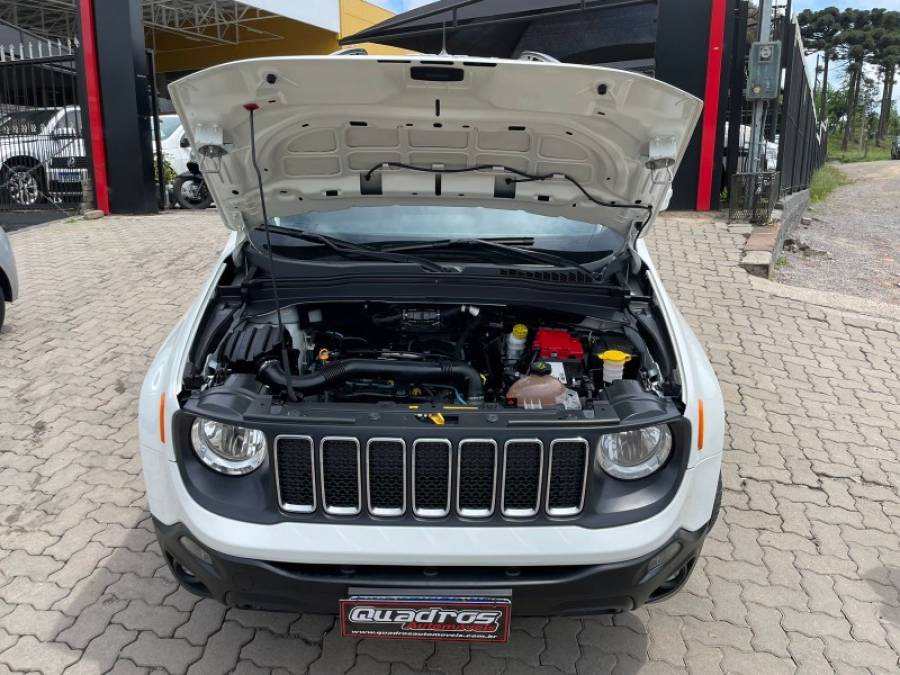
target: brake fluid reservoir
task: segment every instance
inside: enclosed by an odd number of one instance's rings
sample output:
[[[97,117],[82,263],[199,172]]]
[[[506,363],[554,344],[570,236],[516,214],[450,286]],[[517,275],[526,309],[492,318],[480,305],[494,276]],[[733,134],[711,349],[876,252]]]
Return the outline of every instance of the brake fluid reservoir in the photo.
[[[519,360],[523,353],[526,344],[528,333],[528,328],[523,324],[515,324],[507,337],[506,350],[506,361],[511,364]]]
[[[598,354],[603,363],[603,379],[604,383],[608,384],[622,379],[625,364],[631,360],[632,356],[625,352],[618,350],[608,350]]]

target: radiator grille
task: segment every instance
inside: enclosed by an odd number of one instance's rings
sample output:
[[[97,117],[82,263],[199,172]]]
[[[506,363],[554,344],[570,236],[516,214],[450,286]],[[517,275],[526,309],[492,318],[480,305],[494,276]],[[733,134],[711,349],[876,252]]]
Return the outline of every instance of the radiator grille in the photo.
[[[475,439],[460,441],[458,452],[457,489],[457,510],[460,515],[472,517],[485,517],[493,514],[496,486],[496,462],[497,444],[491,439]]]
[[[308,437],[278,437],[275,444],[277,484],[282,508],[288,511],[304,513],[314,511],[316,506],[314,484],[314,456],[312,439]]]
[[[328,513],[339,515],[354,515],[361,511],[360,496],[360,469],[359,444],[357,438],[330,437],[322,439],[321,448],[322,493],[323,508]]]
[[[583,504],[588,455],[588,443],[583,439],[557,439],[552,442],[550,448],[550,465],[547,494],[547,514],[561,516],[577,514],[581,511]]]
[[[409,511],[421,518],[443,518],[453,513],[464,518],[488,518],[498,511],[506,518],[530,518],[543,513],[555,517],[575,516],[583,511],[589,462],[589,444],[584,438],[556,439],[547,446],[538,438],[510,439],[500,447],[491,439],[464,439],[455,444],[447,439],[420,438],[409,447],[402,438],[387,438],[326,437],[318,441],[306,436],[279,436],[275,442],[275,466],[279,505],[286,512],[310,513],[320,509],[329,515],[354,516],[365,510],[375,517],[401,517]]]
[[[416,515],[427,517],[440,517],[448,514],[450,507],[450,465],[451,442],[445,439],[421,440],[415,442],[413,448],[413,508]]]
[[[539,440],[515,440],[506,442],[504,450],[503,492],[501,509],[504,515],[515,517],[532,516],[538,513],[540,502],[540,493],[543,457],[543,443]]]
[[[368,506],[371,514],[381,516],[399,516],[405,512],[406,502],[405,496],[406,474],[405,442],[401,439],[375,438],[367,442],[367,464]]]

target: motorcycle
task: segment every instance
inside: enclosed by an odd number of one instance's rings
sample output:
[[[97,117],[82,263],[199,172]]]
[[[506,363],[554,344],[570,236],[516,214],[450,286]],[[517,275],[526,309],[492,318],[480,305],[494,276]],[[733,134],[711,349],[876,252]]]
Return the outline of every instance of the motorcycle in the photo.
[[[189,161],[187,165],[188,171],[181,174],[174,181],[173,189],[175,201],[184,209],[206,209],[211,205],[212,199],[204,178],[196,161]]]

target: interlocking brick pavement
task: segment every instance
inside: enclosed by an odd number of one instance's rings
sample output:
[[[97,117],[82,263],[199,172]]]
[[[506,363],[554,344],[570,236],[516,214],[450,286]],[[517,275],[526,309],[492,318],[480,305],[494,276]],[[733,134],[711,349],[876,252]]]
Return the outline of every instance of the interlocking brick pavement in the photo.
[[[152,536],[136,449],[135,400],[151,355],[192,300],[226,237],[211,213],[60,222],[12,235],[22,277],[22,299],[8,311],[8,324],[0,336],[0,671],[55,673],[393,673],[668,673],[897,672],[900,649],[900,464],[895,453],[900,440],[899,324],[773,296],[752,286],[736,264],[742,237],[703,215],[666,216],[651,239],[662,276],[707,349],[721,379],[729,411],[723,512],[686,589],[668,602],[616,617],[516,620],[508,646],[349,641],[339,638],[333,617],[230,610],[177,589]]]

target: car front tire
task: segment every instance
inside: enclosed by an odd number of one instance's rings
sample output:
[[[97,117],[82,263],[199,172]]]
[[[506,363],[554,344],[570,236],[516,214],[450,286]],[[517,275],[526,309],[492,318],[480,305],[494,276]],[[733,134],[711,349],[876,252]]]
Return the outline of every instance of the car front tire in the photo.
[[[1,331],[4,323],[5,315],[5,301],[6,301],[4,293],[2,286],[0,286],[0,329]]]

